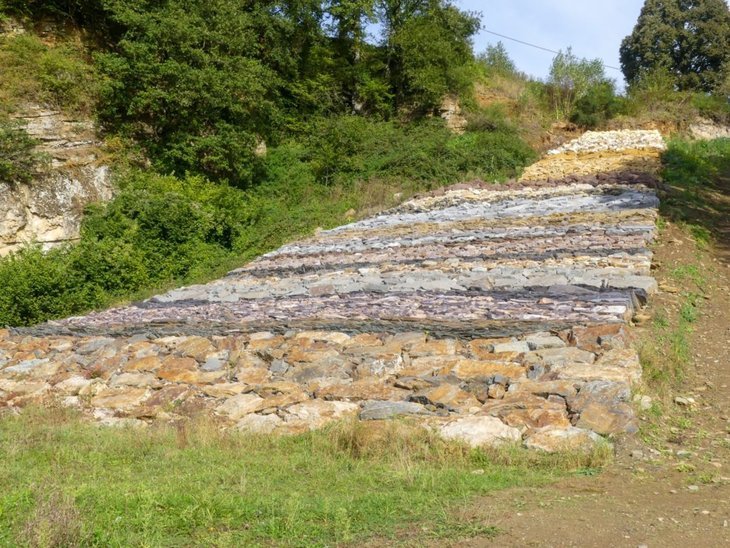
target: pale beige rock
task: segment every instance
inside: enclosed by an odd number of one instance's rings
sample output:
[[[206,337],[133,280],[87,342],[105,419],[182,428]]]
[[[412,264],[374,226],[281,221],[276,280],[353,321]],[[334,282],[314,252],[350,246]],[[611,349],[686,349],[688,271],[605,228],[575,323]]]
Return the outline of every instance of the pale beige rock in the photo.
[[[241,431],[257,434],[270,434],[283,424],[283,420],[278,416],[274,414],[262,415],[253,413],[245,416],[236,424],[236,428]]]
[[[410,393],[408,390],[402,389],[385,383],[376,379],[363,379],[351,383],[333,384],[325,386],[318,390],[315,394],[317,398],[329,400],[361,401],[373,399],[388,400],[404,400]]]
[[[634,384],[640,381],[642,372],[638,355],[634,349],[615,349],[607,352],[594,364],[585,364],[575,363],[550,368],[556,375],[558,379],[566,379],[586,381],[601,380],[620,382],[630,384]]]
[[[162,364],[160,357],[156,355],[152,355],[131,360],[123,367],[127,371],[146,371],[153,372],[158,370]]]
[[[499,361],[488,361],[464,359],[459,359],[448,372],[455,374],[458,378],[467,379],[500,375],[515,380],[521,379],[526,377],[526,371],[524,367],[517,363],[506,363]]]
[[[339,345],[345,345],[350,342],[351,338],[350,336],[344,333],[321,331],[303,331],[295,334],[295,339],[309,339],[313,341],[322,341]]]
[[[120,410],[129,410],[138,405],[147,397],[148,393],[146,388],[108,388],[100,392],[92,398],[91,403],[92,407]]]
[[[176,345],[175,350],[177,352],[183,356],[192,358],[201,363],[205,361],[209,354],[216,354],[216,347],[206,338],[194,336],[184,338],[181,342]]]
[[[260,409],[264,399],[257,395],[252,393],[246,393],[233,396],[228,399],[216,408],[216,412],[229,418],[236,421],[248,414],[253,413]]]
[[[603,442],[603,439],[597,434],[588,430],[572,427],[565,428],[559,427],[547,427],[539,430],[526,438],[525,445],[527,448],[540,450],[551,453],[561,451],[579,451],[586,452],[591,450],[598,444]]]
[[[93,380],[78,376],[73,376],[55,385],[54,388],[70,396],[75,396],[79,395],[80,391],[94,382]]]
[[[355,415],[359,410],[359,405],[354,403],[338,401],[325,401],[317,399],[294,405],[287,409],[287,414],[284,419],[287,425],[293,429],[311,430],[320,428],[330,422],[345,417]]]
[[[243,393],[243,392],[251,389],[249,385],[243,382],[233,383],[224,382],[224,383],[211,384],[202,386],[201,389],[206,395],[216,398],[221,398],[233,396]]]
[[[539,395],[545,397],[552,395],[558,395],[566,398],[577,395],[577,388],[581,387],[582,382],[570,380],[568,381],[563,380],[559,381],[543,381],[539,382],[526,380],[511,384],[509,388],[509,393],[527,393]]]
[[[17,381],[6,379],[0,379],[0,390],[7,393],[22,395],[36,394],[40,392],[47,392],[51,387],[48,383],[37,381],[29,382]]]
[[[111,378],[108,384],[109,387],[129,386],[134,387],[143,387],[156,388],[162,385],[161,384],[157,377],[151,373],[122,373]]]
[[[494,446],[521,440],[521,434],[518,429],[508,426],[495,417],[483,416],[467,417],[448,423],[440,428],[440,435],[446,439],[466,442],[473,447]]]

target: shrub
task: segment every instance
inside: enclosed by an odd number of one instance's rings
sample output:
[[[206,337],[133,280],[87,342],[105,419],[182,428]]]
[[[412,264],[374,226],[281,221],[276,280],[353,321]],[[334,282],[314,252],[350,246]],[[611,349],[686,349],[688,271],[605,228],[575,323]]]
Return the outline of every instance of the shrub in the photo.
[[[68,111],[89,114],[94,107],[97,90],[95,71],[85,58],[82,46],[73,42],[63,42],[54,46],[45,45],[38,37],[31,34],[22,34],[16,36],[0,38],[0,109],[8,111],[29,102],[41,103],[53,108],[59,108]]]
[[[692,97],[692,104],[702,116],[723,124],[730,124],[730,96],[716,95],[705,93],[695,93]]]
[[[0,183],[9,183],[14,184],[30,182],[43,162],[44,156],[38,153],[35,148],[38,142],[29,135],[20,125],[0,118]]]
[[[577,101],[571,114],[570,121],[580,126],[593,129],[603,124],[607,121],[619,114],[625,111],[625,106],[622,100],[615,95],[614,87],[612,83],[608,82],[603,82],[589,89],[585,95]]]

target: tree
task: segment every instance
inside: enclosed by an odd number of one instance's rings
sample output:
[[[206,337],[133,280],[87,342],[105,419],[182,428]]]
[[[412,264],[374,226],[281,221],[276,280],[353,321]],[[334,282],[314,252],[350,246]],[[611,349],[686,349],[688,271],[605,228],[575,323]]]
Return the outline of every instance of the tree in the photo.
[[[494,73],[500,75],[511,75],[517,73],[516,67],[513,61],[510,57],[503,43],[500,40],[496,45],[488,44],[486,51],[478,56],[479,60]]]
[[[395,102],[395,107],[406,106],[427,111],[437,106],[445,94],[463,92],[470,83],[469,67],[474,59],[471,40],[481,26],[476,14],[459,10],[447,0],[378,0],[377,4],[380,21],[384,29],[383,45],[386,55],[387,76]]]
[[[325,5],[325,9],[332,22],[329,29],[332,36],[333,64],[333,70],[336,74],[335,79],[339,84],[344,101],[353,111],[361,111],[363,107],[363,93],[369,79],[368,60],[364,58],[370,49],[366,41],[366,24],[374,20],[374,0],[329,0]]]
[[[730,69],[730,10],[725,0],[646,0],[632,33],[623,40],[620,50],[622,70],[628,83],[632,85],[651,72],[666,71],[672,75],[676,87],[680,90],[716,91],[725,80]]]
[[[599,58],[591,60],[577,58],[570,47],[564,52],[560,51],[553,60],[549,74],[548,83],[557,117],[564,118],[572,113],[577,102],[588,94],[593,88],[611,81],[605,75],[603,63]]]
[[[310,72],[321,70],[312,58],[322,40],[320,3],[313,0],[301,0],[252,2],[248,0],[193,0],[186,2],[147,0],[104,0],[113,20],[124,32],[112,51],[96,56],[105,78],[99,117],[107,127],[126,132],[143,144],[158,169],[167,173],[196,173],[244,186],[253,182],[260,163],[254,152],[259,139],[270,137],[283,122],[287,109],[300,111],[320,102]]]

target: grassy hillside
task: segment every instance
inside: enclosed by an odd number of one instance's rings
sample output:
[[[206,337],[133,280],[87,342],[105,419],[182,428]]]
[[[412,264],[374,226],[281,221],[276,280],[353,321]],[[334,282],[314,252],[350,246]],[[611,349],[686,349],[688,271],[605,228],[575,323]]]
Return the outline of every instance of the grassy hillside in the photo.
[[[514,486],[537,486],[568,475],[592,473],[609,458],[610,449],[602,446],[589,455],[565,454],[542,455],[511,446],[498,450],[475,450],[443,440],[421,427],[398,421],[385,425],[349,422],[300,436],[278,437],[223,433],[205,422],[175,429],[163,426],[142,430],[101,428],[82,422],[75,414],[61,410],[34,411],[27,408],[21,417],[9,417],[0,422],[0,460],[6,464],[0,472],[0,544],[42,546],[190,546],[272,545],[315,546],[355,543],[374,538],[378,544],[394,542],[401,536],[423,542],[496,534],[494,525],[459,519],[458,508],[468,497]]]

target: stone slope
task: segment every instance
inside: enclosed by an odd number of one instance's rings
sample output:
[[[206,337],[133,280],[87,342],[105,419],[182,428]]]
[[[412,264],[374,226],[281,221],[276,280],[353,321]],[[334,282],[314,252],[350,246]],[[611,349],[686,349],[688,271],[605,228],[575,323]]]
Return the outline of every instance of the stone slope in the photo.
[[[458,186],[421,196],[382,214],[287,245],[210,284],[177,289],[144,302],[9,333],[0,342],[0,401],[11,408],[51,398],[86,411],[104,422],[141,424],[152,419],[176,420],[197,413],[211,413],[228,425],[256,431],[299,432],[350,414],[368,420],[412,415],[441,430],[443,435],[476,444],[523,440],[527,446],[541,449],[590,444],[601,436],[636,430],[630,399],[630,387],[640,379],[641,368],[626,326],[637,309],[655,289],[648,246],[655,234],[658,183],[653,177],[663,145],[660,136],[644,132],[589,134],[529,168],[534,173],[563,173],[568,153],[581,167],[578,173],[561,180],[514,183],[499,187],[480,183]],[[607,159],[622,170],[599,175]],[[638,165],[646,171],[624,172]]]

